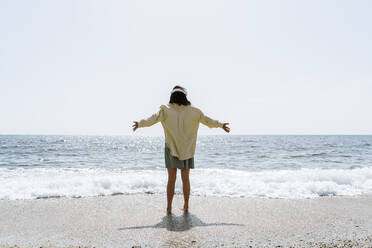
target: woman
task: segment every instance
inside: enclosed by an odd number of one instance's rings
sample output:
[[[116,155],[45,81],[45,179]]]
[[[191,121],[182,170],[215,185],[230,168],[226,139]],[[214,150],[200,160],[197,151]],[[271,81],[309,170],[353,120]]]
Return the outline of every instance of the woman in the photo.
[[[169,104],[160,106],[159,111],[147,119],[144,119],[138,122],[134,120],[133,131],[138,128],[151,126],[159,122],[162,124],[165,135],[165,164],[168,171],[167,198],[167,213],[171,213],[175,184],[177,172],[177,168],[181,170],[181,175],[183,187],[184,201],[184,205],[183,210],[187,213],[189,205],[190,186],[189,177],[189,171],[194,168],[194,158],[199,122],[211,128],[221,128],[230,133],[229,123],[221,123],[204,115],[202,111],[191,105],[187,98],[187,93],[186,89],[180,86],[175,86],[171,93]]]

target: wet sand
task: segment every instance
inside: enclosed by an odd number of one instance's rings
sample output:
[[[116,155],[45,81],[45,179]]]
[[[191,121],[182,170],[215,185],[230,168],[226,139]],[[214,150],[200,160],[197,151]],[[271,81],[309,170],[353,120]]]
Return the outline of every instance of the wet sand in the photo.
[[[183,204],[182,195],[175,195],[173,215],[165,215],[166,195],[139,194],[98,197],[25,200],[0,200],[0,247],[108,247],[112,248],[121,247],[311,247],[372,247],[372,196],[344,197],[323,197],[312,199],[277,199],[213,197],[191,196],[189,213],[185,214],[179,209]]]

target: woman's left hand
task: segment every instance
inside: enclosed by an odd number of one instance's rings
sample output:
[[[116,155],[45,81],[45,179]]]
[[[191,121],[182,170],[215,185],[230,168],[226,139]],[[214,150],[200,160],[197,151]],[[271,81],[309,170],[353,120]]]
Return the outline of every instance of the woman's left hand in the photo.
[[[134,123],[132,127],[133,128],[133,132],[137,130],[136,129],[138,128],[138,122],[136,121],[134,121]]]

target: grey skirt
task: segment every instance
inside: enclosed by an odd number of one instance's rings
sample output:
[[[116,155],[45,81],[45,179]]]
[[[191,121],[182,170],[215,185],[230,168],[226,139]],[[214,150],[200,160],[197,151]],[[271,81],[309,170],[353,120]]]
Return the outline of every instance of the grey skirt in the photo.
[[[180,160],[176,157],[171,155],[170,150],[166,144],[165,145],[165,164],[166,168],[170,168],[187,169],[194,169],[194,158],[192,158],[185,160]]]

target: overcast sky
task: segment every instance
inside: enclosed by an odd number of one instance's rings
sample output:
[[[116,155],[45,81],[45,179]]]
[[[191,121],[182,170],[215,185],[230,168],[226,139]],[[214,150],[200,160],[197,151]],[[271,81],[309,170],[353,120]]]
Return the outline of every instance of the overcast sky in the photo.
[[[157,111],[160,105],[168,102],[171,89],[176,83],[188,88],[190,101],[211,117],[231,124],[232,134],[372,134],[372,1],[260,1],[210,0],[164,1],[160,0],[106,1],[83,0],[46,1],[27,0],[23,1],[0,0],[0,134],[131,134],[131,122],[148,116]],[[153,127],[139,130],[139,135],[162,135],[161,124]],[[222,130],[203,128],[199,131],[204,134],[223,134]]]

